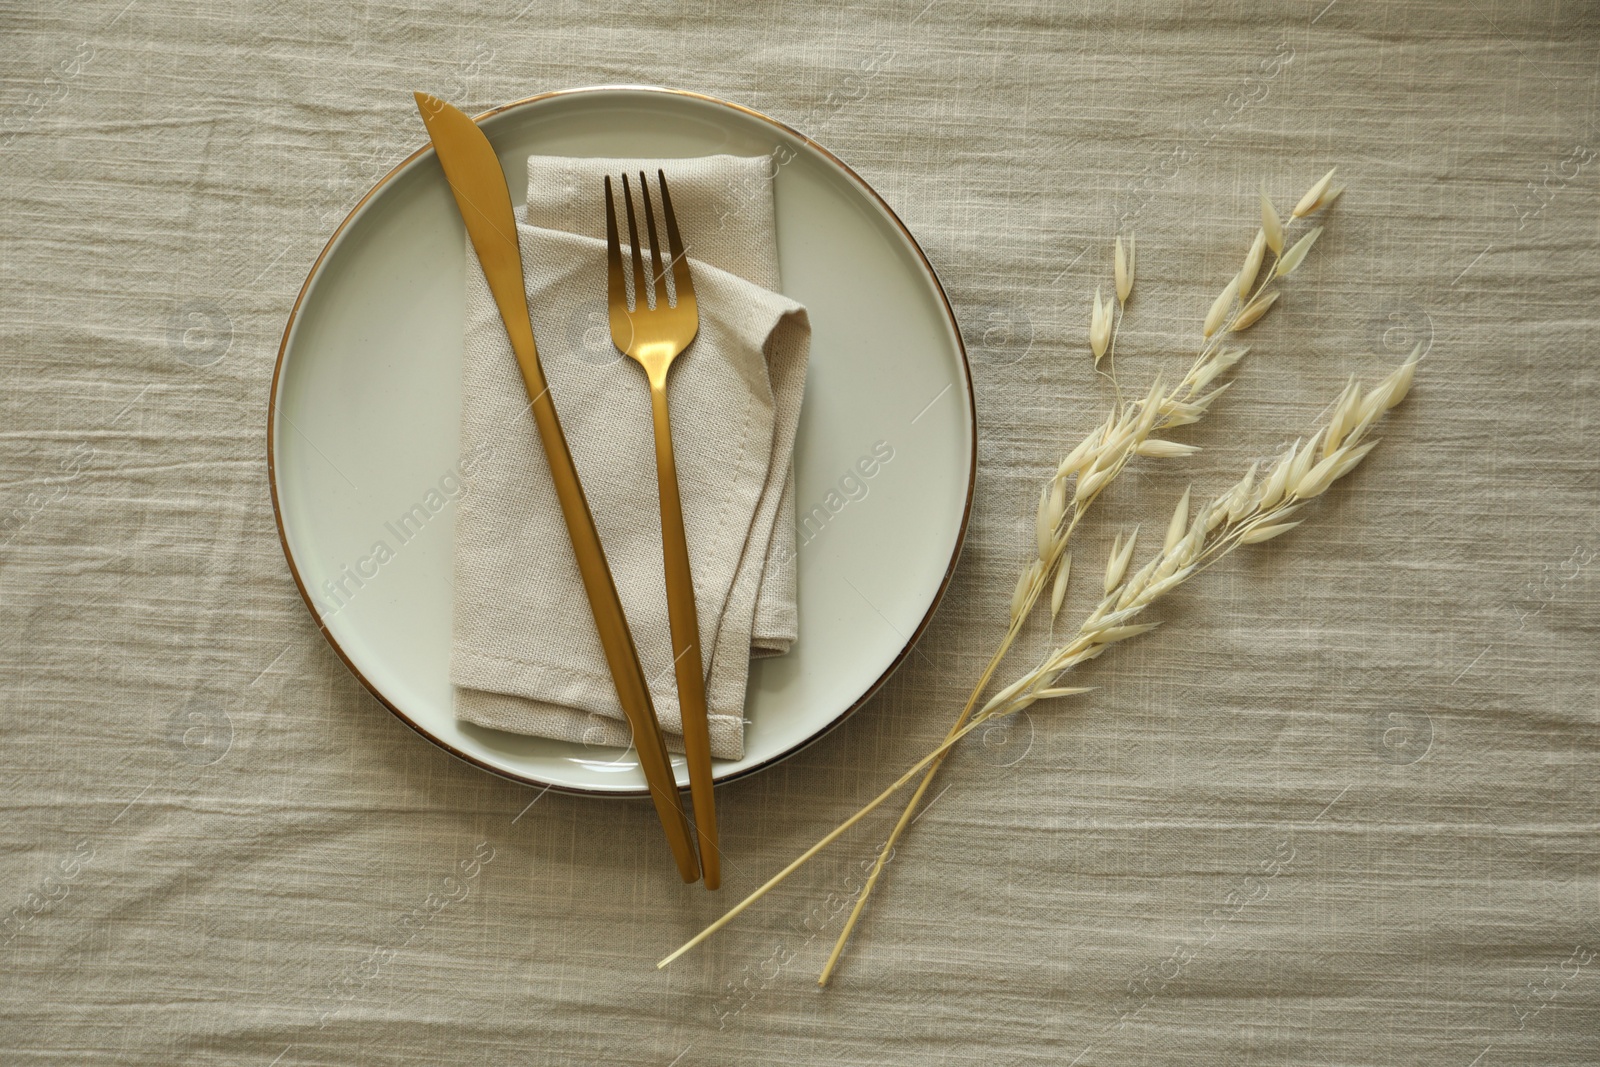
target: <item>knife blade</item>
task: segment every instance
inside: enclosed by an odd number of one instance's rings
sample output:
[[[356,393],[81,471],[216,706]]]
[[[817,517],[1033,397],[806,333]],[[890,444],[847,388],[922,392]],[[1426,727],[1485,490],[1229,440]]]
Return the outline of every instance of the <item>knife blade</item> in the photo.
[[[657,813],[684,882],[693,882],[700,876],[698,859],[642,666],[539,360],[529,313],[514,211],[503,169],[488,138],[470,117],[440,99],[420,92],[413,95],[498,308],[522,376],[600,640]]]

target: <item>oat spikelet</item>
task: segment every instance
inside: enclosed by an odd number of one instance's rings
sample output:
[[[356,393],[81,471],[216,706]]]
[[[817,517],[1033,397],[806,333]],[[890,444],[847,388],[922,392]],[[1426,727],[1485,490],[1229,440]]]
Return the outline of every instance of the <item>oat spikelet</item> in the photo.
[[[1164,395],[1164,375],[1158,372],[1146,397],[1141,401],[1138,419],[1131,432],[1134,439],[1143,439],[1153,428],[1161,413],[1161,400]]]
[[[1333,475],[1335,481],[1345,476],[1356,467],[1377,444],[1378,442],[1374,440],[1345,450],[1345,454],[1338,464]]]
[[[1036,558],[1022,571],[1014,590],[1010,606],[1010,612],[1013,619],[1019,617],[1030,601],[1029,595],[1042,573],[1042,562]]]
[[[1191,487],[1187,487],[1179,501],[1169,524],[1162,553],[1170,555],[1187,532],[1187,524],[1191,499]]]
[[[1337,449],[1333,453],[1322,459],[1312,466],[1294,487],[1293,494],[1297,499],[1312,499],[1322,494],[1332,483],[1336,476],[1340,464],[1346,456]]]
[[[1066,553],[1058,566],[1052,589],[1050,613],[1052,621],[1058,616],[1063,603],[1071,572],[1072,558],[1071,553]]]
[[[1198,446],[1155,438],[1150,438],[1140,443],[1134,450],[1135,455],[1151,458],[1180,458],[1194,454],[1201,450]]]
[[[1159,623],[1113,626],[1092,630],[1086,635],[1093,645],[1106,645],[1129,639],[1147,632],[1157,627]]]
[[[1269,540],[1288,532],[1300,524],[1302,520],[1298,520],[1281,524],[1255,527],[1240,535],[1238,539],[1238,544],[1254,544]]]
[[[1324,205],[1325,197],[1337,167],[1328,172],[1312,186],[1296,205],[1292,213],[1292,218],[1299,218],[1311,214]]]
[[[1391,409],[1405,399],[1411,388],[1414,378],[1415,369],[1421,358],[1422,346],[1419,342],[1413,349],[1405,363],[1389,375],[1383,384],[1385,391],[1382,407],[1384,411]]]
[[[1248,346],[1235,349],[1219,349],[1201,364],[1191,375],[1187,383],[1188,387],[1187,396],[1192,397],[1205,388],[1219,375],[1230,368],[1249,352]]]
[[[1298,450],[1286,473],[1285,492],[1290,495],[1305,477],[1316,458],[1316,451],[1319,441],[1325,432],[1325,428],[1317,431],[1306,445]]]
[[[1266,238],[1265,231],[1259,229],[1250,247],[1239,275],[1238,290],[1240,294],[1247,295],[1251,292],[1263,260]]]
[[[1104,586],[1106,592],[1115,587],[1116,582],[1111,580],[1111,572],[1115,567],[1117,559],[1121,556],[1122,534],[1120,531],[1115,534],[1112,546],[1108,555],[1108,570]],[[1120,575],[1116,576],[1120,579]]]
[[[1287,500],[1292,498],[1298,486],[1302,484],[1310,470],[1316,461],[1318,444],[1325,433],[1326,428],[1322,428],[1302,447],[1297,450],[1293,461],[1289,466],[1285,476],[1285,496]]]
[[[1264,510],[1272,507],[1282,500],[1285,493],[1289,470],[1293,463],[1296,453],[1302,442],[1298,441],[1277,459],[1263,487],[1260,498],[1257,502],[1258,508]]]
[[[1312,230],[1297,241],[1280,260],[1273,276],[1278,277],[1287,276],[1297,268],[1309,252],[1324,228],[1319,226]]]
[[[1065,457],[1058,468],[1057,479],[1063,479],[1074,473],[1081,472],[1096,453],[1107,427],[1103,424],[1093,431]]]
[[[1236,275],[1218,296],[1209,310],[1203,324],[1202,333],[1205,338],[1211,337],[1222,324],[1228,310],[1233,303],[1239,291],[1239,276]]]
[[[1135,527],[1124,545],[1121,541],[1121,535],[1118,534],[1107,568],[1104,585],[1105,591],[1108,594],[1119,585],[1125,573],[1138,539],[1138,528]]]
[[[1253,461],[1247,472],[1227,498],[1227,507],[1226,522],[1236,523],[1252,504],[1256,487],[1256,480],[1261,461]]]
[[[1240,311],[1232,327],[1233,332],[1243,331],[1251,326],[1267,313],[1280,297],[1280,291],[1272,290],[1259,295]]]
[[[1343,440],[1346,432],[1353,427],[1355,415],[1361,396],[1356,377],[1352,374],[1329,419],[1328,429],[1323,441],[1322,454],[1324,458],[1335,450]]]
[[[1111,308],[1102,301],[1101,290],[1097,288],[1091,316],[1090,333],[1090,344],[1096,365],[1107,351],[1111,333]]]
[[[1126,305],[1133,287],[1135,268],[1135,238],[1130,235],[1126,249],[1120,236],[1115,240],[1114,267],[1115,288],[1119,303]]]
[[[1282,254],[1284,233],[1282,223],[1263,186],[1261,197],[1262,229],[1267,246],[1276,254]]]
[[[1422,355],[1420,342],[1413,350],[1408,360],[1367,393],[1361,403],[1361,411],[1351,435],[1352,439],[1358,439],[1378,417],[1404,399],[1411,388],[1416,366]]]

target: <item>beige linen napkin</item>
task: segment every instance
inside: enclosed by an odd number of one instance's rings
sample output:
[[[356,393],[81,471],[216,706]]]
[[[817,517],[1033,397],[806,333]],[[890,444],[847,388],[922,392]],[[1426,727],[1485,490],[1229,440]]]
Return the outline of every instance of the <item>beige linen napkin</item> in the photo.
[[[681,720],[671,654],[648,387],[642,369],[610,347],[606,323],[603,176],[665,170],[691,263],[701,319],[698,337],[672,368],[668,392],[684,516],[701,631],[713,754],[723,759],[742,756],[744,701],[750,655],[785,653],[797,637],[792,451],[807,364],[809,325],[804,308],[776,292],[779,280],[769,159],[715,156],[661,161],[530,157],[528,203],[518,228],[534,330],[547,379],[596,522],[669,746],[681,751]],[[463,483],[455,549],[455,611],[451,670],[457,718],[481,726],[596,745],[627,746],[631,737],[603,657],[521,379],[478,262],[469,249],[461,432]]]

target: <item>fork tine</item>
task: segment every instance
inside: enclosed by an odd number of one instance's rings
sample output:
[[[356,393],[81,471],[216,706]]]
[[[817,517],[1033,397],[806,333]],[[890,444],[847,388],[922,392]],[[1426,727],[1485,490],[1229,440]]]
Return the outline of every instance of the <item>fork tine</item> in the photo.
[[[660,308],[667,307],[667,296],[665,288],[665,276],[662,264],[661,249],[656,228],[647,178],[641,169],[639,176],[647,230],[650,243],[653,263],[652,284],[654,306]]]
[[[680,305],[687,299],[692,301],[694,297],[693,285],[682,240],[680,235],[671,201],[667,182],[663,170],[658,169],[658,183],[662,200],[662,211],[669,244],[674,285],[677,300]]]
[[[611,178],[607,175],[604,180],[606,220],[608,281],[608,293],[612,301],[620,300],[626,305],[626,288],[614,202]]]
[[[623,173],[622,184],[630,242],[634,297],[634,312],[641,312],[648,309],[646,290],[644,283],[645,278],[633,200],[627,174]]]

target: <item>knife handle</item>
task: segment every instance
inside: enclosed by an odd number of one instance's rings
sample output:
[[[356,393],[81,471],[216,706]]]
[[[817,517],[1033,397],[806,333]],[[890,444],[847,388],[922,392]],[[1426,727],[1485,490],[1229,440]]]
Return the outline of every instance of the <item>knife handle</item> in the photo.
[[[654,804],[684,882],[694,882],[701,876],[690,830],[639,657],[598,534],[539,361],[526,306],[513,313],[501,306],[502,315],[525,385],[595,623],[620,702],[631,727],[635,748]]]

